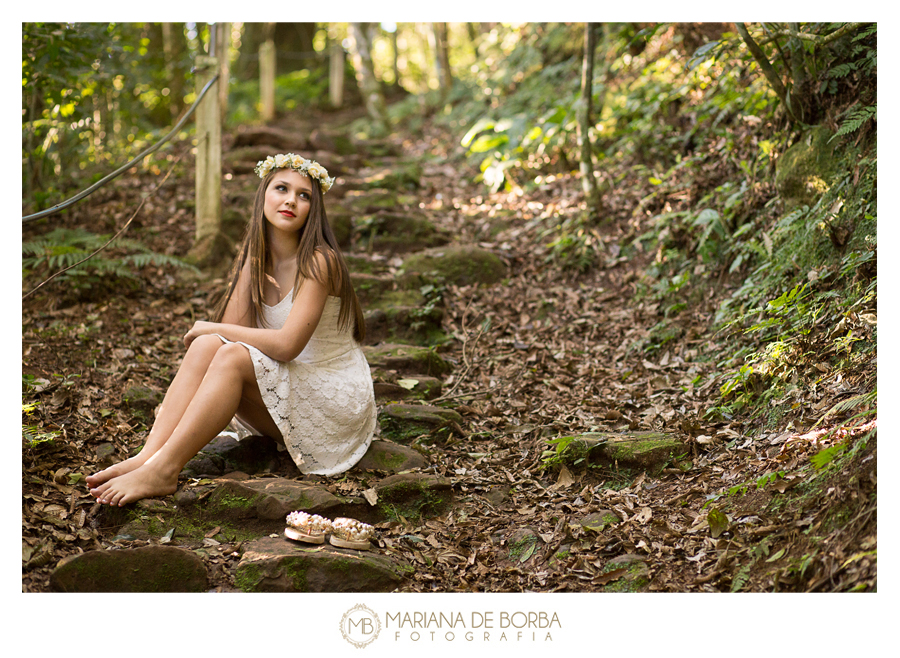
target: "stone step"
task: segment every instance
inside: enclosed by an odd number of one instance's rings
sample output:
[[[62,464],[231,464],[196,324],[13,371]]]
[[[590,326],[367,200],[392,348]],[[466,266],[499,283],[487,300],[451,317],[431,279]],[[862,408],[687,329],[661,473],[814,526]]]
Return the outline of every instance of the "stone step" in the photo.
[[[508,275],[508,268],[502,259],[494,253],[476,245],[448,245],[440,247],[426,249],[410,255],[404,259],[398,278],[398,283],[402,289],[416,289],[427,284],[441,283],[461,286],[499,283]]]
[[[628,433],[594,432],[580,434],[574,437],[572,444],[585,454],[589,463],[602,464],[610,464],[653,471],[661,468],[670,461],[677,458],[689,449],[671,433],[649,431]]]
[[[438,377],[447,373],[451,370],[450,364],[441,357],[435,350],[424,347],[395,343],[383,343],[376,345],[367,345],[362,348],[370,367],[394,372],[398,374],[425,374],[431,376]]]
[[[361,215],[353,221],[354,235],[354,242],[361,250],[385,252],[393,254],[403,254],[448,244],[451,237],[447,232],[439,228],[424,215],[416,212],[398,212],[394,210],[380,210],[375,213]]]
[[[207,591],[209,586],[206,567],[200,557],[190,550],[162,545],[152,545],[137,548],[106,550],[95,550],[69,556],[60,561],[51,574],[50,583],[53,590],[59,592],[106,592],[129,593],[160,592],[171,593]]]
[[[373,308],[365,311],[366,335],[365,340],[366,344],[405,342],[423,346],[441,345],[449,339],[441,330],[444,310],[438,306],[423,307],[417,306],[384,305],[384,308]]]
[[[322,545],[307,545],[282,538],[264,537],[247,544],[235,572],[235,585],[244,592],[388,592],[394,590],[413,569],[407,564],[375,552],[337,548],[327,543]]]
[[[402,376],[394,375],[385,371],[375,371],[374,391],[377,402],[401,401],[406,400],[433,400],[441,395],[443,385],[441,380],[434,377],[422,375],[412,375]]]
[[[397,403],[385,405],[379,414],[378,419],[383,436],[397,443],[406,445],[414,442],[429,443],[439,438],[444,438],[454,432],[462,434],[463,417],[453,410],[435,406]]]

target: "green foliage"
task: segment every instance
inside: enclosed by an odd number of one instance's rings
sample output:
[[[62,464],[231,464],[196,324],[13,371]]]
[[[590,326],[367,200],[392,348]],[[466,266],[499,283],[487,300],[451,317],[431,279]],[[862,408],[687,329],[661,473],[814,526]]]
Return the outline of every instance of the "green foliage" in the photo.
[[[164,58],[161,23],[48,23],[22,23],[22,146],[24,203],[37,209],[62,200],[72,188],[81,188],[83,179],[108,173],[111,165],[120,165],[154,142],[170,129],[185,100],[174,93],[177,89],[193,87],[185,83],[190,61],[183,31],[175,33],[182,41],[181,53],[167,63]]]
[[[851,112],[847,118],[845,119],[832,139],[842,135],[848,134],[856,131],[864,124],[870,120],[877,121],[877,104],[857,109]]]
[[[542,452],[542,468],[548,468],[565,464],[577,465],[583,462],[587,457],[590,449],[584,442],[577,440],[577,436],[562,436],[547,440],[549,447]]]
[[[329,105],[329,77],[327,65],[310,68],[304,68],[277,76],[275,80],[275,106],[281,111],[289,112],[302,108],[323,108]],[[259,105],[260,101],[259,78],[246,81],[234,81],[229,86],[228,113],[227,123],[231,126],[257,122],[260,116]],[[352,67],[348,60],[346,66]]]
[[[117,280],[137,280],[136,271],[148,266],[184,268],[197,272],[196,268],[175,257],[154,252],[138,241],[119,237],[109,248],[119,255],[114,256],[105,250],[60,275],[59,279],[66,279],[74,288],[83,289]],[[105,244],[112,236],[93,234],[81,228],[75,229],[59,228],[39,237],[22,243],[23,279],[32,273],[47,276],[71,266],[87,257]]]
[[[60,432],[54,430],[46,431],[39,425],[31,421],[33,413],[38,408],[38,402],[22,403],[22,412],[28,421],[22,424],[22,432],[23,442],[30,448],[34,448],[46,443],[51,442],[60,436]]]

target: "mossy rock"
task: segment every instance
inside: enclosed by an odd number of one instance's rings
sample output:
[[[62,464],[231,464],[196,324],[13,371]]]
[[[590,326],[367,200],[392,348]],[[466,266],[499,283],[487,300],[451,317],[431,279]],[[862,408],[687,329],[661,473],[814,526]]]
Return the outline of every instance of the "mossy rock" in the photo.
[[[504,559],[515,565],[521,565],[526,564],[534,558],[535,554],[540,554],[539,550],[543,543],[534,529],[527,527],[515,529],[507,541],[507,554]]]
[[[385,189],[397,191],[406,190],[417,190],[420,186],[420,181],[423,174],[422,166],[416,161],[409,160],[407,161],[399,161],[386,166],[378,166],[368,171],[358,172],[361,177],[361,189]]]
[[[273,126],[258,125],[256,126],[242,126],[233,136],[233,147],[230,152],[241,151],[243,147],[260,147],[271,148],[267,145],[279,144],[281,149],[268,152],[267,155],[273,155],[279,153],[295,152],[303,155],[310,147],[309,141],[303,138],[303,134],[297,131],[287,130]],[[263,156],[256,159],[263,159],[268,156]]]
[[[428,465],[428,461],[418,452],[410,448],[390,441],[380,440],[373,440],[367,452],[354,468],[362,470],[369,470],[380,471],[394,474],[404,471],[423,468]]]
[[[813,128],[802,137],[800,141],[793,145],[778,159],[775,178],[775,186],[789,211],[800,206],[814,204],[818,197],[828,189],[834,175],[839,170],[839,155],[836,151],[838,141],[830,141],[834,134],[825,126],[818,126]]]
[[[152,419],[154,410],[163,398],[161,392],[151,389],[145,386],[136,385],[126,389],[123,396],[123,400],[130,411],[139,415],[145,419]]]
[[[230,149],[222,155],[222,160],[223,168],[237,174],[246,174],[253,173],[258,162],[273,154],[289,152],[282,146],[274,146],[271,144],[253,144]]]
[[[437,436],[446,436],[461,426],[463,421],[462,416],[453,410],[427,405],[400,404],[387,404],[378,415],[378,419],[383,436],[401,444],[408,444],[416,440],[423,441],[422,436],[432,440]]]
[[[371,307],[381,304],[383,299],[392,291],[394,284],[394,277],[384,274],[374,274],[351,269],[350,278],[360,303],[365,311]]]
[[[253,199],[251,195],[246,204],[236,204],[223,207],[222,212],[222,231],[230,240],[236,244],[240,242],[245,232],[251,216]]]
[[[451,366],[432,349],[411,345],[391,343],[385,343],[373,346],[367,345],[362,348],[370,367],[387,370],[393,370],[403,374],[415,374],[419,373],[431,376],[440,376],[447,373],[451,370]]]
[[[284,538],[264,537],[247,545],[235,572],[235,585],[244,592],[388,592],[396,589],[409,569],[403,565],[375,552],[339,549],[327,544],[318,546],[292,542]]]
[[[347,248],[351,245],[353,227],[352,226],[352,212],[344,211],[338,207],[334,211],[328,210],[327,213],[328,220],[339,246],[343,249]]]
[[[250,436],[238,441],[231,436],[224,434],[215,438],[184,466],[184,474],[196,477],[216,477],[229,472],[238,471],[250,474],[275,470],[281,467],[290,467],[293,463],[286,454],[278,451],[276,441],[268,437],[258,436]]]
[[[220,520],[237,525],[241,523],[251,531],[277,532],[283,528],[285,518],[292,511],[300,510],[330,518],[341,516],[349,516],[368,522],[381,521],[362,497],[337,497],[322,487],[286,478],[261,478],[241,482],[229,480],[219,481],[203,509],[203,518]]]
[[[389,376],[381,371],[376,371],[374,386],[376,401],[420,400],[425,401],[434,399],[441,395],[443,385],[441,380],[433,377],[419,375],[402,377],[396,376]]]
[[[366,154],[367,157],[380,159],[400,156],[403,153],[398,145],[386,138],[371,138],[365,139],[353,140],[355,151]]]
[[[405,520],[418,522],[425,518],[437,516],[445,512],[452,503],[453,493],[450,481],[440,476],[416,473],[401,473],[384,478],[373,486],[377,495],[376,506],[383,517],[392,520],[397,520],[402,516]]]
[[[374,189],[375,190],[348,190],[343,198],[343,203],[349,207],[357,216],[362,215],[376,213],[380,211],[396,211],[401,208],[416,207],[418,202],[416,196],[405,194],[399,194],[395,191]]]
[[[475,245],[458,245],[429,249],[409,256],[404,260],[399,277],[399,284],[405,288],[415,288],[430,283],[451,283],[458,286],[477,285],[488,285],[497,283],[507,276],[507,267],[499,257],[489,251]]]
[[[573,443],[586,453],[590,462],[654,471],[661,469],[667,463],[686,450],[684,444],[670,434],[659,432],[648,431],[623,434],[599,432],[586,433],[576,436]]]
[[[441,330],[443,315],[443,308],[435,306],[428,307],[389,305],[385,304],[382,308],[372,308],[364,312],[367,343],[392,342],[401,341],[426,346],[442,344],[449,339]]]
[[[393,282],[393,277],[387,274],[388,266],[385,260],[370,256],[358,253],[344,253],[344,257],[352,278],[358,274],[371,275],[389,277]]]
[[[607,527],[620,523],[622,521],[617,514],[609,510],[600,510],[600,511],[590,514],[578,521],[578,525],[585,529],[597,532],[601,532]]]
[[[202,592],[208,589],[207,570],[202,560],[192,552],[180,548],[156,545],[131,549],[99,550],[68,556],[59,563],[50,576],[51,589],[58,592],[110,592],[133,593],[156,592],[174,593],[179,592]]]
[[[450,241],[450,236],[423,215],[415,213],[403,213],[382,211],[376,214],[370,214],[354,221],[354,229],[356,236],[356,244],[365,249],[391,253],[405,253],[446,244]]]
[[[617,572],[618,576],[602,587],[604,592],[629,593],[646,591],[649,584],[649,576],[650,570],[644,557],[636,554],[625,554],[612,559],[605,564],[602,570],[602,574],[610,574]]]
[[[119,529],[117,535],[130,536],[141,540],[160,539],[168,534],[172,545],[193,548],[201,548],[205,539],[210,537],[220,542],[241,541],[249,541],[265,534],[267,529],[258,528],[254,531],[243,523],[232,524],[219,518],[205,518],[195,509],[179,509],[158,510],[147,513],[145,510],[131,510],[131,520]],[[210,536],[210,531],[219,528],[215,535]]]

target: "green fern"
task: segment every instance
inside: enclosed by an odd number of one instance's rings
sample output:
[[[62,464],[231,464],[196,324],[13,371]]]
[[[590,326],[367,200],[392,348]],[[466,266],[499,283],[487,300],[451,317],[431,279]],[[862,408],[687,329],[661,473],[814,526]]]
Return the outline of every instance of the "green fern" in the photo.
[[[80,265],[72,267],[106,244],[111,235],[94,234],[80,228],[74,229],[60,228],[22,244],[22,257],[23,276],[36,271],[42,274],[50,274],[71,267],[60,278],[78,279],[97,275],[108,278],[137,279],[136,271],[148,266],[184,268],[197,272],[196,268],[175,257],[154,252],[136,240],[120,238],[110,245],[120,252],[123,250],[133,252],[119,257],[113,257],[102,251]]]
[[[852,40],[854,42],[861,40],[864,38],[877,33],[877,23],[872,23],[871,25],[855,36]]]
[[[877,103],[872,105],[857,109],[849,114],[832,138],[833,139],[839,136],[851,133],[857,130],[870,119],[877,122]]]
[[[751,565],[748,564],[741,567],[733,579],[730,592],[735,593],[741,590],[745,584],[749,581]]]

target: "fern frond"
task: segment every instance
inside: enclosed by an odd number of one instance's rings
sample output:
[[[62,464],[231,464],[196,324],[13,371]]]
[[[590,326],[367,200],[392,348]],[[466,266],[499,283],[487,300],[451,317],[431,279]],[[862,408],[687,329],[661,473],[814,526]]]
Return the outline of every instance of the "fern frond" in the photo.
[[[838,79],[847,76],[858,68],[858,62],[846,62],[846,63],[836,66],[828,71],[828,77]]]
[[[877,33],[877,23],[872,23],[871,25],[855,36],[852,40],[854,42],[864,39],[864,38]]]
[[[851,133],[857,130],[870,119],[877,121],[877,103],[870,106],[864,107],[853,111],[844,121],[835,134],[831,139],[833,139],[839,136]]]

